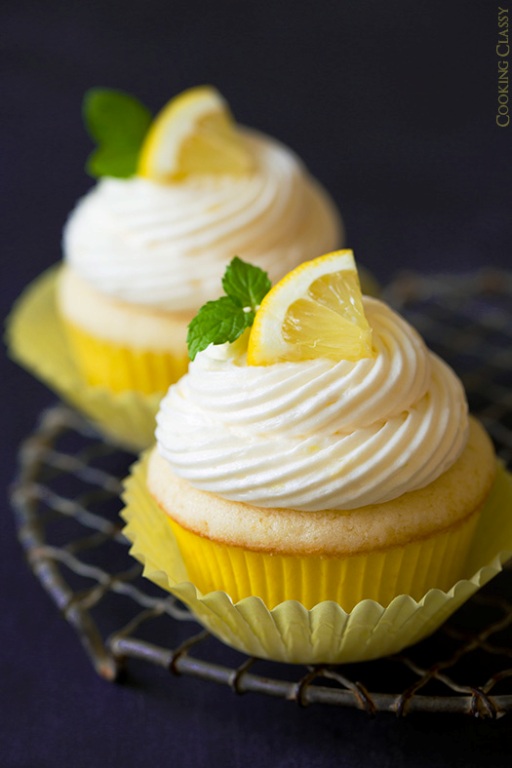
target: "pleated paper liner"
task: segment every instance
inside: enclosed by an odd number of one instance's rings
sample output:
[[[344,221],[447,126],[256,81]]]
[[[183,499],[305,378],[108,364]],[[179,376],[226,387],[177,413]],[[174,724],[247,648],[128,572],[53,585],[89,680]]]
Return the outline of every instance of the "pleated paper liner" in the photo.
[[[156,392],[166,392],[170,384],[178,380],[187,372],[189,360],[187,353],[178,357],[167,353],[133,349],[97,338],[64,319],[62,322],[79,368],[89,386],[105,386],[114,393],[131,390],[150,395]]]
[[[219,589],[226,591],[235,602],[255,594],[260,596],[270,609],[289,598],[298,600],[307,608],[311,608],[324,599],[340,603],[346,611],[351,611],[363,598],[370,598],[386,606],[396,594],[406,593],[417,599],[421,598],[429,585],[447,589],[457,580],[466,557],[478,518],[478,512],[471,515],[461,524],[419,541],[381,551],[345,557],[307,555],[303,556],[277,553],[269,554],[229,545],[202,537],[186,529],[166,516],[187,566],[189,578],[203,593]]]
[[[90,385],[76,364],[69,347],[69,342],[56,308],[56,284],[60,265],[46,271],[27,288],[18,300],[7,322],[7,340],[10,356],[90,419],[103,435],[123,447],[136,451],[146,448],[154,442],[155,416],[161,399],[166,390],[148,395],[131,389],[115,393],[103,386]],[[139,366],[139,372],[144,368]]]
[[[359,601],[349,613],[333,601],[323,601],[308,609],[298,601],[288,600],[269,610],[258,596],[249,596],[235,603],[225,592],[217,591],[202,594],[190,580],[175,537],[166,517],[146,490],[147,453],[133,468],[125,483],[125,506],[122,515],[126,522],[125,534],[132,543],[131,554],[144,565],[144,575],[165,590],[171,592],[187,605],[201,623],[222,641],[246,654],[288,663],[342,663],[368,660],[395,653],[431,634],[458,608],[502,569],[503,563],[512,556],[512,476],[501,467],[492,491],[482,511],[465,566],[466,577],[456,582],[449,590],[431,589],[418,600],[406,594],[398,595],[386,607],[371,599]]]

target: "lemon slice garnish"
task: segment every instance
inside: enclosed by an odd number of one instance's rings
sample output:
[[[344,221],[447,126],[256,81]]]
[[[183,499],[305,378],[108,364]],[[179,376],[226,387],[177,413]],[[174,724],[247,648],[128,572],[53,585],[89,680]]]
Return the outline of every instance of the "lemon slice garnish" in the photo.
[[[273,287],[264,298],[256,314],[248,342],[247,360],[249,365],[266,365],[281,361],[300,361],[325,357],[335,360],[356,361],[363,358],[373,356],[371,329],[365,317],[358,275],[352,251],[339,250],[302,264],[292,271]]]
[[[162,182],[180,179],[192,174],[241,174],[249,172],[254,164],[251,154],[239,131],[226,102],[215,88],[208,86],[199,86],[185,91],[168,102],[156,117],[150,127],[142,145],[137,171],[138,175]]]

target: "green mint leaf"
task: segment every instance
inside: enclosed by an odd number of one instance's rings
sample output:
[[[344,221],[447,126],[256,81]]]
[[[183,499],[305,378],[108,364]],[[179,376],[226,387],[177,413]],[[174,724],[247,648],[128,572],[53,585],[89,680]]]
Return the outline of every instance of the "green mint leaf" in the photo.
[[[103,146],[96,149],[89,156],[86,163],[86,170],[88,174],[95,178],[99,178],[103,176],[109,176],[121,178],[127,178],[135,175],[137,164],[137,155],[130,150],[126,151]]]
[[[152,119],[150,111],[134,97],[122,91],[103,88],[93,88],[86,92],[83,102],[83,115],[88,133],[99,146],[87,161],[86,171],[95,177],[109,175],[109,176],[126,177],[136,173],[139,151]]]
[[[93,139],[100,144],[108,143],[114,139],[126,145],[131,145],[142,141],[152,120],[152,116],[150,112],[140,101],[130,94],[117,90],[97,87],[88,90],[84,95],[83,106],[83,111],[87,129]]]
[[[234,257],[228,266],[222,280],[222,285],[226,294],[242,307],[250,307],[254,312],[271,287],[271,283],[266,272],[259,268],[242,260],[238,257]]]
[[[196,354],[212,344],[216,345],[235,342],[248,327],[252,325],[256,311],[263,298],[272,286],[267,273],[235,256],[226,269],[222,282],[226,295],[214,301],[210,301],[203,305],[188,327],[187,343],[190,357],[194,361]]]
[[[252,324],[254,317],[253,312],[247,312],[229,296],[224,296],[214,301],[210,301],[203,305],[188,327],[187,342],[190,359],[194,361],[196,354],[212,344],[216,345],[234,341],[242,334],[244,330]]]

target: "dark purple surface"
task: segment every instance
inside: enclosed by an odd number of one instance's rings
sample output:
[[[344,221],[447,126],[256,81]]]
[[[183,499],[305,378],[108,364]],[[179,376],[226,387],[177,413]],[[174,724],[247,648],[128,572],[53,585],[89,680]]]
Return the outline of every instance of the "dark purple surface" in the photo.
[[[330,190],[343,212],[350,244],[359,259],[384,282],[399,269],[466,271],[488,263],[512,267],[511,191],[512,128],[498,129],[495,123],[497,92],[497,3],[489,1],[403,0],[316,3],[235,1],[67,2],[6,2],[0,8],[3,45],[2,88],[3,225],[0,295],[3,317],[24,285],[60,257],[60,232],[71,206],[92,183],[82,171],[90,143],[81,126],[80,107],[83,91],[93,85],[120,87],[135,93],[154,110],[182,88],[211,81],[225,94],[240,121],[267,131],[292,146]],[[97,678],[75,637],[24,565],[5,492],[0,583],[0,765],[5,768],[165,765],[282,766],[509,766],[512,730],[510,716],[494,724],[455,717],[413,716],[403,722],[383,714],[372,720],[360,712],[319,707],[302,710],[288,703],[254,695],[236,698],[229,690],[189,678],[168,678],[159,670],[141,666],[126,685],[111,685]],[[18,443],[31,431],[40,409],[55,399],[39,383],[2,357],[2,488],[13,480]]]

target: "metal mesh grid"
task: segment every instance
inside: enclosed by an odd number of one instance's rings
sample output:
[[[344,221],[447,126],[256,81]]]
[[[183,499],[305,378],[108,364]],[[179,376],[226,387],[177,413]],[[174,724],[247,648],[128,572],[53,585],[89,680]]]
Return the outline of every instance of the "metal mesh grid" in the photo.
[[[103,442],[86,422],[69,408],[59,405],[43,413],[37,430],[22,444],[19,455],[20,471],[11,496],[17,517],[19,537],[33,571],[64,617],[73,625],[97,672],[108,680],[118,679],[134,660],[155,664],[175,674],[187,675],[230,686],[235,693],[255,692],[283,698],[304,705],[315,703],[355,707],[369,712],[391,711],[400,716],[412,711],[458,713],[497,718],[512,710],[512,569],[507,568],[428,639],[401,654],[377,661],[349,665],[304,667],[274,663],[250,658],[230,649],[199,628],[192,616],[178,601],[141,577],[141,567],[130,558],[119,517],[121,481],[135,457]],[[512,465],[512,274],[488,271],[476,275],[425,277],[412,274],[400,276],[385,292],[385,298],[411,320],[434,349],[453,365],[465,383],[472,411],[485,423],[503,460]]]

